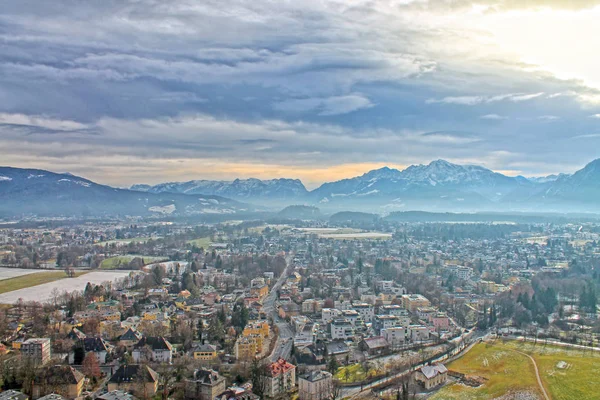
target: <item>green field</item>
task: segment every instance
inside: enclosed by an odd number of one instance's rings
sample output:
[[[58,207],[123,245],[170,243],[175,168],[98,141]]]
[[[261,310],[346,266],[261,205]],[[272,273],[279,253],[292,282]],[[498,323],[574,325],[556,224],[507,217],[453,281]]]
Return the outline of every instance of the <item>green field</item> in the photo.
[[[63,279],[68,279],[68,277],[64,271],[48,271],[46,272],[42,272],[25,275],[0,281],[0,294],[43,284]],[[84,275],[87,271],[76,272],[75,276],[79,276]]]
[[[463,357],[447,365],[449,370],[459,372],[472,377],[481,377],[487,379],[481,387],[474,388],[458,383],[446,386],[430,398],[435,400],[458,399],[485,399],[520,393],[529,393],[542,397],[536,378],[533,363],[525,354],[531,355],[536,362],[544,387],[552,399],[559,400],[575,399],[580,400],[597,399],[600,392],[600,382],[597,377],[600,372],[600,354],[591,355],[589,351],[584,354],[581,350],[574,350],[550,345],[544,346],[541,340],[538,344],[510,341],[506,342],[496,341],[493,345],[486,343],[478,344]]]
[[[194,239],[187,242],[188,244],[193,245],[199,248],[204,248],[205,250],[209,248],[211,244],[212,243],[210,238],[208,237],[204,237],[202,238]]]
[[[553,400],[566,400],[570,399],[583,400],[600,399],[600,353],[549,345],[544,346],[543,342],[539,340],[536,345],[530,342],[514,342],[507,342],[505,346],[530,355],[536,360],[544,386]]]
[[[164,257],[142,256],[140,255],[122,255],[124,256],[119,256],[108,258],[102,261],[100,265],[100,269],[116,269],[123,265],[127,265],[131,260],[137,257],[142,258],[145,264],[154,262],[158,262],[167,259]]]
[[[362,364],[355,364],[344,367],[340,367],[334,377],[341,382],[348,383],[358,382],[362,381],[366,379],[367,375],[361,365]]]

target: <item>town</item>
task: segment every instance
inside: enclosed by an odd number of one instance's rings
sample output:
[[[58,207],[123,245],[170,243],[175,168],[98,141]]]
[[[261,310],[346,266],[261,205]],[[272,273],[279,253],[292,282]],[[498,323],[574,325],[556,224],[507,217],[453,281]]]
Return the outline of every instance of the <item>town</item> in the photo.
[[[107,400],[146,399],[249,400],[291,398],[302,400],[330,400],[373,396],[399,399],[436,397],[440,390],[459,383],[477,388],[485,379],[452,369],[450,364],[486,340],[516,340],[588,348],[593,354],[600,338],[596,290],[599,283],[600,222],[493,222],[459,223],[368,221],[232,221],[210,224],[136,220],[130,223],[46,221],[3,226],[0,231],[0,378],[3,391],[0,399],[98,399]]]

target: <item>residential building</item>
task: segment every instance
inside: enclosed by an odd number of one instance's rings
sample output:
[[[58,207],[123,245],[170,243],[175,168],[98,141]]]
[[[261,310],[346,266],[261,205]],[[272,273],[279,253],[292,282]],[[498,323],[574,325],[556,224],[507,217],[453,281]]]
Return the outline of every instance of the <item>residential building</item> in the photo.
[[[186,399],[201,400],[212,400],[226,390],[226,379],[218,374],[216,371],[207,369],[200,369],[195,371],[192,378],[184,380],[184,396]]]
[[[333,394],[333,378],[332,374],[326,371],[311,371],[298,377],[299,395],[299,400],[330,400]]]
[[[429,307],[431,304],[429,300],[425,297],[421,295],[417,294],[402,295],[402,304],[404,308],[412,313],[416,312],[417,308]]]
[[[49,361],[51,357],[51,342],[49,338],[33,338],[27,340],[21,344],[21,354],[37,363],[43,364]]]
[[[192,354],[194,359],[197,360],[209,362],[215,361],[217,358],[217,350],[216,346],[209,344],[200,344],[192,348]]]
[[[415,380],[423,385],[426,390],[429,390],[446,382],[448,370],[443,364],[433,364],[435,365],[425,366],[418,370],[415,376]]]
[[[330,330],[332,339],[335,340],[341,339],[344,340],[349,339],[354,337],[354,328],[352,324],[348,321],[344,319],[336,319],[330,323]]]
[[[127,392],[131,392],[136,396],[140,398],[148,398],[154,396],[158,390],[159,374],[149,367],[144,365],[122,365],[111,377],[106,385],[109,392],[117,390]]]
[[[296,384],[296,367],[285,360],[280,358],[269,366],[268,371],[265,388],[265,395],[270,398],[274,398],[287,393],[294,389]]]
[[[58,394],[67,399],[74,399],[81,396],[82,391],[85,378],[83,374],[70,366],[61,365],[57,365],[44,369],[38,373],[35,378],[32,387],[32,398],[37,399],[43,396],[53,393]]]
[[[163,363],[172,363],[172,345],[163,337],[144,337],[136,344],[132,353],[133,358],[136,363],[144,361],[149,361]]]

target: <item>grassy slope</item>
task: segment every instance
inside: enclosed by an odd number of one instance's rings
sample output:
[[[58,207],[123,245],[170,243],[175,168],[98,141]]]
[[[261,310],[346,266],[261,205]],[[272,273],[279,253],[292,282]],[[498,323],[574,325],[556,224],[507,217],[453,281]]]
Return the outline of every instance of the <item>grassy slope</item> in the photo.
[[[46,272],[41,272],[8,279],[0,281],[0,294],[47,283],[68,278],[65,272],[61,271],[48,271]],[[75,276],[80,276],[88,272],[77,272]]]
[[[448,369],[472,376],[484,377],[488,379],[485,384],[478,388],[473,388],[460,384],[448,385],[431,397],[436,400],[457,399],[488,399],[498,397],[510,392],[522,392],[539,393],[534,368],[531,362],[526,356],[517,354],[510,350],[482,343],[477,345],[463,357],[449,364]]]
[[[141,256],[137,255],[127,255],[123,256],[119,256],[108,258],[102,261],[100,265],[100,269],[116,269],[118,266],[118,261],[121,261],[121,264],[124,265],[128,264],[133,258],[139,257],[143,259],[145,263],[150,263],[167,259],[166,257]]]
[[[583,400],[600,399],[600,354],[550,345],[546,346],[540,341],[536,346],[532,343],[508,342],[507,347],[514,348],[530,355],[536,360],[544,386],[554,400],[566,400],[570,399]],[[562,360],[570,366],[564,369],[557,368],[557,364]]]
[[[431,399],[482,399],[500,396],[507,393],[527,389],[531,392],[539,393],[532,364],[526,357],[511,350],[516,350],[530,355],[536,360],[542,381],[546,390],[554,400],[590,400],[599,398],[600,388],[600,354],[591,352],[549,345],[545,346],[541,340],[538,344],[509,341],[497,341],[495,345],[479,344],[463,357],[448,365],[449,369],[466,374],[486,377],[490,380],[480,388],[470,388],[457,384],[447,386],[434,395]],[[562,361],[568,364],[568,368],[560,369],[557,365]],[[488,362],[487,368],[482,364],[487,358]]]

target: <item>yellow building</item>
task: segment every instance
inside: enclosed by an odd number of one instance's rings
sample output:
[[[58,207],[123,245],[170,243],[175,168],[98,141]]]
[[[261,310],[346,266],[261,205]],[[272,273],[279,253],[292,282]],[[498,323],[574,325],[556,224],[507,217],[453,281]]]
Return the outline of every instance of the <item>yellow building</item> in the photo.
[[[255,357],[257,353],[257,345],[256,340],[252,337],[245,337],[241,336],[243,337],[239,337],[235,344],[234,352],[236,359],[241,360],[247,360],[251,359]]]
[[[268,322],[263,320],[258,321],[251,321],[247,324],[242,333],[242,336],[260,335],[264,338],[269,337],[270,332],[270,328]]]
[[[204,344],[193,348],[193,357],[195,360],[211,362],[217,359],[217,348],[213,345],[208,344]]]
[[[261,286],[252,287],[250,290],[251,296],[256,297],[260,299],[262,299],[268,295],[269,289],[267,285],[259,285]]]

